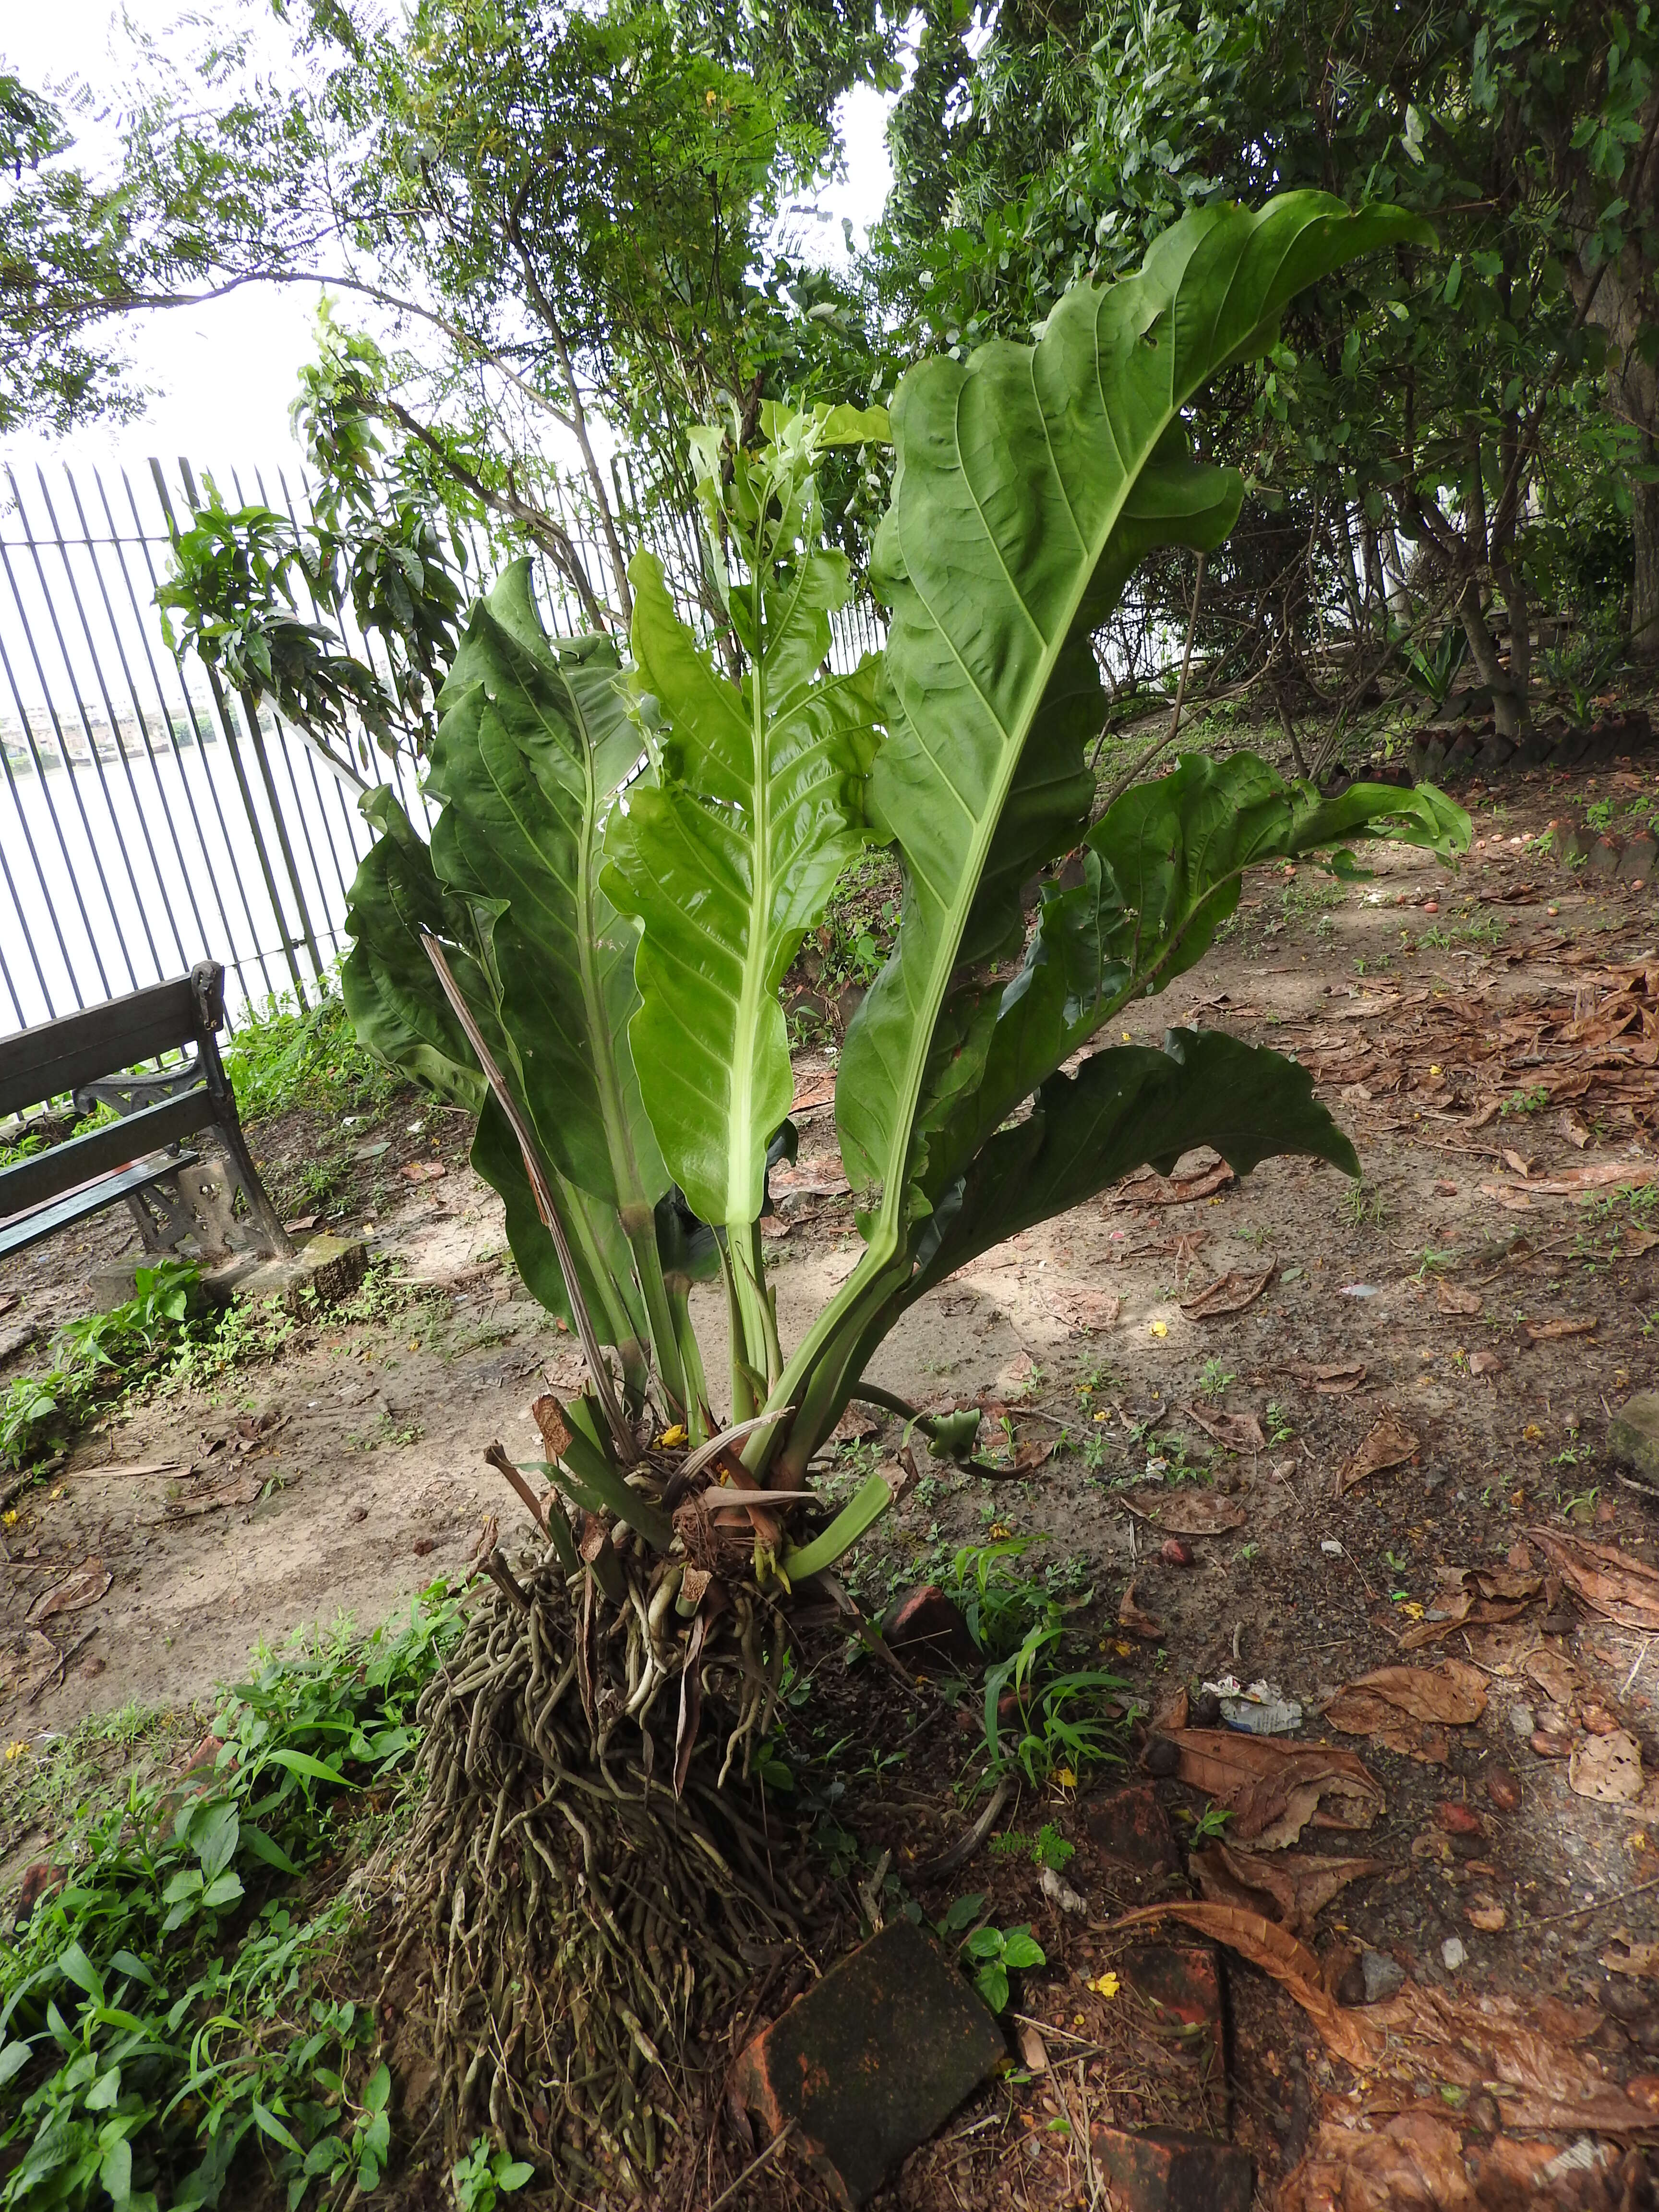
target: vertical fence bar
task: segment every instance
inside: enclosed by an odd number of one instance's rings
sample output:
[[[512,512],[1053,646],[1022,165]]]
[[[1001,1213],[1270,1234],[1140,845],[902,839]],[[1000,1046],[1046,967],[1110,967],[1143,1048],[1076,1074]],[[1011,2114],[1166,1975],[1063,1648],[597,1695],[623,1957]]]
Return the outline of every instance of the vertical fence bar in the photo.
[[[87,710],[79,696],[79,687],[55,603],[46,582],[43,560],[13,474],[8,468],[7,476],[65,675],[74,696],[75,709],[86,739],[89,759],[118,848],[155,970],[155,980],[159,980],[162,971],[159,954],[110,794],[108,783]],[[74,786],[96,869],[112,923],[119,927],[115,903],[77,785]],[[134,989],[137,988],[137,977],[122,932],[122,951]],[[67,766],[70,756],[67,744],[59,730]],[[37,658],[37,669],[45,689],[45,679]]]
[[[46,483],[43,467],[37,471],[46,514],[61,560],[72,602],[88,650],[90,663],[117,753],[125,776],[128,790],[157,888],[172,928],[177,956],[181,967],[187,969],[191,962],[169,901],[166,899],[160,863],[144,810],[139,799],[137,783],[121,736],[118,719],[105,676],[66,546]],[[143,915],[145,928],[157,969],[156,980],[161,981],[164,972],[147,914]],[[140,715],[137,726],[148,757],[150,752],[148,732]],[[73,479],[65,469],[65,477],[74,495]],[[184,862],[179,854],[180,871]],[[132,873],[129,858],[129,875]]]
[[[94,474],[110,534],[110,541],[133,617],[135,629],[156,696],[156,706],[178,774],[179,787],[194,831],[197,847],[218,913],[223,939],[216,945],[203,923],[203,950],[210,956],[222,957],[234,973],[245,997],[250,994],[217,869],[212,864],[208,841],[191,787],[184,750],[177,733],[106,486],[95,469]],[[229,872],[243,897],[243,905],[254,957],[258,958],[268,995],[272,986],[258,945],[258,934],[212,781],[203,753],[203,734],[181,678],[181,690],[194,738],[193,749],[201,761],[229,860]],[[151,607],[157,580],[130,479],[123,470],[122,480],[151,584]],[[191,906],[200,923],[200,913],[191,888]],[[160,770],[155,769],[159,795],[161,789]]]

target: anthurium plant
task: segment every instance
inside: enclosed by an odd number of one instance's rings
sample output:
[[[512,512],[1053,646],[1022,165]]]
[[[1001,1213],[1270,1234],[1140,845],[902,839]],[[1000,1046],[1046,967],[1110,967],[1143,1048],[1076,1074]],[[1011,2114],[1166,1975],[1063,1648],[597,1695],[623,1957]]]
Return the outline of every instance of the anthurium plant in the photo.
[[[625,1712],[644,1725],[665,1683],[682,1680],[674,1777],[683,1785],[696,1730],[696,1678],[726,1638],[754,1654],[753,1624],[834,1564],[890,1502],[878,1474],[833,1519],[813,1498],[811,1462],[897,1317],[975,1255],[1151,1164],[1207,1144],[1242,1174],[1271,1154],[1307,1153],[1356,1174],[1357,1157],[1293,1061],[1215,1032],[1171,1030],[1163,1048],[1104,1042],[1121,1010],[1193,968],[1237,905],[1246,868],[1385,837],[1449,855],[1468,843],[1467,818],[1434,789],[1357,786],[1330,799],[1251,756],[1184,758],[1095,817],[1088,752],[1107,709],[1092,641],[1136,564],[1157,547],[1216,548],[1239,512],[1240,477],[1194,457],[1188,416],[1217,373],[1271,347],[1287,302],[1354,256],[1418,235],[1412,218],[1299,192],[1253,211],[1221,204],[1189,216],[1159,239],[1135,277],[1067,293],[1035,342],[923,362],[902,380],[891,410],[762,409],[757,442],[714,425],[696,438],[702,517],[725,621],[707,636],[683,619],[653,556],[635,557],[629,655],[606,637],[549,638],[521,562],[474,606],[443,690],[428,790],[440,809],[428,845],[383,791],[369,804],[381,834],[355,884],[345,995],[361,1036],[410,1075],[478,1115],[473,1162],[505,1201],[507,1237],[526,1283],[581,1336],[592,1387],[574,1402],[538,1401],[551,1490],[526,1489],[568,1584],[627,1619],[611,1702],[581,1674],[601,1747]],[[895,947],[849,1026],[836,1076],[835,1121],[864,1237],[862,1257],[796,1344],[782,1343],[760,1233],[769,1165],[791,1142],[792,1076],[780,986],[849,862],[872,842],[892,850],[904,884]],[[816,479],[827,450],[891,439],[894,485],[870,570],[890,622],[884,651],[847,674],[830,666],[830,618],[853,589],[847,558],[823,543]],[[692,1285],[723,1285],[728,1360],[718,1389],[693,1324]],[[765,1668],[745,1664],[730,1745],[753,1741],[766,1706]]]

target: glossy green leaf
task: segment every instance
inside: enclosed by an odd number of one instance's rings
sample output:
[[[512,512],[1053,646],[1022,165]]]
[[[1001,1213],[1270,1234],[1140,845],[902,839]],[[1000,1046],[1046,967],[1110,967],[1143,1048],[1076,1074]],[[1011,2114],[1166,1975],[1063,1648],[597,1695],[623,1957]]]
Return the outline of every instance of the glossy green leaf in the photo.
[[[1359,1170],[1352,1145],[1314,1094],[1311,1076],[1294,1061],[1217,1032],[1172,1030],[1163,1049],[1130,1046],[1097,1051],[1073,1077],[1056,1073],[1042,1085],[1030,1115],[993,1136],[939,1203],[916,1238],[917,1272],[905,1285],[900,1303],[907,1305],[969,1260],[1028,1226],[1078,1205],[1144,1164],[1167,1170],[1187,1149],[1211,1146],[1240,1174],[1273,1155],[1292,1152],[1324,1159],[1351,1175]]]
[[[870,1476],[846,1507],[835,1517],[827,1528],[805,1546],[787,1550],[780,1563],[792,1583],[831,1567],[874,1523],[891,1504],[892,1493],[884,1476],[878,1473]]]
[[[670,1170],[696,1213],[709,1223],[749,1224],[761,1214],[767,1144],[787,1114],[793,1087],[779,986],[806,932],[819,921],[838,875],[863,842],[863,783],[876,748],[877,696],[872,672],[824,677],[832,612],[848,595],[848,564],[841,554],[816,549],[732,589],[731,612],[751,657],[740,682],[719,671],[672,607],[656,556],[642,552],[632,562],[634,658],[665,732],[658,785],[631,792],[609,836],[613,894],[643,925],[635,970],[642,1002],[629,1031],[647,1108]]]
[[[601,842],[606,816],[642,748],[627,708],[615,646],[600,637],[551,646],[542,631],[532,599],[529,561],[514,562],[473,611],[446,684],[428,788],[443,805],[433,833],[432,863],[448,895],[473,904],[489,945],[501,1025],[514,1043],[521,1098],[548,1157],[576,1187],[626,1212],[653,1206],[669,1180],[640,1102],[625,1031],[637,1000],[633,981],[634,933],[600,885]]]
[[[988,875],[1030,740],[1057,758],[1026,786],[1018,845],[1022,866],[1059,850],[1075,814],[1070,744],[1049,738],[1051,726],[1077,727],[1083,653],[1136,562],[1158,544],[1218,544],[1237,515],[1242,480],[1190,459],[1181,411],[1218,370],[1272,343],[1281,310],[1303,287],[1356,254],[1421,234],[1422,225],[1387,208],[1350,212],[1327,195],[1290,194],[1255,213],[1220,203],[1188,216],[1156,241],[1139,276],[1108,288],[1079,284],[1058,305],[1035,348],[993,343],[961,362],[934,357],[903,379],[891,414],[898,464],[891,506],[878,536],[872,574],[892,608],[886,665],[898,712],[872,780],[871,806],[900,845],[907,884],[898,945],[849,1030],[837,1091],[837,1121],[850,1178],[882,1192],[870,1265],[890,1260],[912,1206],[913,1138],[934,1051],[934,1030],[958,960],[996,950],[1016,919],[1009,881]],[[973,1046],[947,1038],[946,1080]]]
[[[975,1055],[933,1112],[921,1187],[931,1203],[1014,1109],[1130,1000],[1160,992],[1207,952],[1218,927],[1236,911],[1246,867],[1324,850],[1338,839],[1406,842],[1449,858],[1468,847],[1468,817],[1436,789],[1356,784],[1335,800],[1324,800],[1310,785],[1286,783],[1267,763],[1248,753],[1219,761],[1188,756],[1169,775],[1127,792],[1087,834],[1081,882],[1062,891],[1046,887],[1041,916],[1019,969],[1006,986],[963,991],[955,1003],[974,1006],[980,1030]]]

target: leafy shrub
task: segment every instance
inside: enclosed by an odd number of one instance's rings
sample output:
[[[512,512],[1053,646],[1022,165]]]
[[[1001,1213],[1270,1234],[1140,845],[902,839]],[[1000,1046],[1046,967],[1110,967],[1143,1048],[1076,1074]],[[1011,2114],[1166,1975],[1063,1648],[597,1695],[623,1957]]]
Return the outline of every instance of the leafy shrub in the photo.
[[[245,1012],[223,1055],[244,1121],[255,1121],[301,1106],[331,1111],[374,1110],[385,1103],[394,1087],[384,1060],[362,1047],[340,997],[331,992],[319,998],[310,1010],[301,1012],[289,994],[274,995],[263,1008]]]

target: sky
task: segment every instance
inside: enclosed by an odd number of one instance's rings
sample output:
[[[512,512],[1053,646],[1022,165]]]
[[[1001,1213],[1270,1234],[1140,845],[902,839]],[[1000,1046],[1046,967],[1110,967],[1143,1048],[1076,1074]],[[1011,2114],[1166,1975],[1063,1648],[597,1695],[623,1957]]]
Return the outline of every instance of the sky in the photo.
[[[315,296],[305,289],[252,287],[210,305],[160,311],[134,322],[128,337],[136,382],[150,392],[144,416],[131,422],[87,426],[60,442],[37,433],[15,435],[0,445],[0,457],[17,466],[56,459],[133,465],[152,454],[222,472],[297,461],[288,416],[301,365],[311,357]],[[118,0],[51,0],[33,9],[7,0],[0,28],[0,53],[27,83],[79,76],[95,90],[118,82],[120,49]],[[841,219],[849,218],[860,239],[882,210],[891,174],[884,134],[889,100],[861,87],[842,103],[847,177],[826,187],[815,202],[823,222],[791,220],[798,251],[815,259],[840,261],[844,256]],[[126,0],[126,11],[137,24],[161,28],[189,12],[185,0]]]

